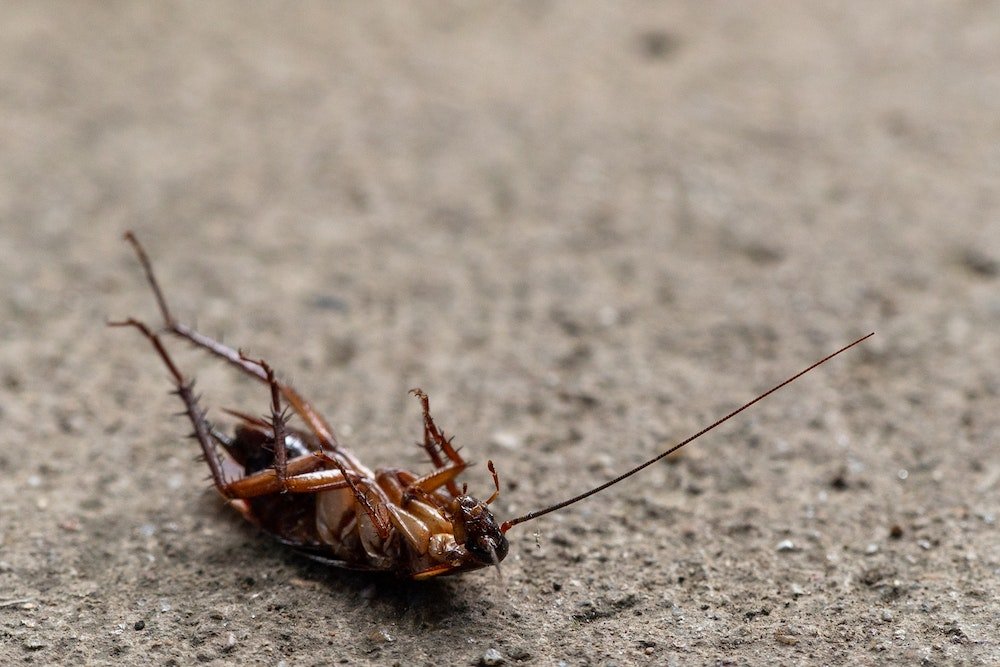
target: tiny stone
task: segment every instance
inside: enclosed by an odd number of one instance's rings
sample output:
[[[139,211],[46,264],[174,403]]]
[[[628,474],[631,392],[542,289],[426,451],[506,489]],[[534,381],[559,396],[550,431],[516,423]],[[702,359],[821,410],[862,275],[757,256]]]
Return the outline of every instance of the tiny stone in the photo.
[[[780,552],[794,551],[796,548],[795,544],[789,539],[785,539],[778,543],[775,549]]]
[[[368,634],[368,639],[374,643],[388,643],[394,641],[393,637],[384,629],[377,629]]]
[[[23,645],[25,649],[32,651],[40,650],[46,647],[47,645],[46,643],[36,638],[26,640]]]
[[[496,648],[489,648],[484,653],[480,659],[478,664],[485,667],[496,666],[505,664],[505,660],[501,653]]]
[[[136,631],[141,631],[145,629],[145,624],[144,620],[139,620],[134,623],[133,628]]]
[[[878,544],[873,543],[869,543],[865,549],[865,553],[869,555],[876,554],[879,550]]]
[[[899,524],[894,524],[890,529],[889,536],[893,539],[900,539],[903,535],[903,529]]]
[[[882,620],[888,622],[893,620],[893,615],[891,611],[887,609],[883,610],[881,616]]]
[[[921,548],[925,550],[929,550],[931,548],[931,544],[928,540],[924,539],[920,539],[922,540],[918,540],[917,544]]]
[[[499,431],[492,434],[491,443],[503,449],[510,450],[514,450],[519,448],[523,445],[521,439],[516,435],[510,432],[503,431]]]

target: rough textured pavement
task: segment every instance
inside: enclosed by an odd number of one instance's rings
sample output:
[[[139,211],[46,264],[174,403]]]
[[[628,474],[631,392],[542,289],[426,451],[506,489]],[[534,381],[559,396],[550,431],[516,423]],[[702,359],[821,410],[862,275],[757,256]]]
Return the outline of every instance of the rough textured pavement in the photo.
[[[1000,6],[993,1],[939,3],[629,3],[535,2],[466,4],[8,3],[0,11],[0,661],[5,664],[603,664],[997,664],[1000,660],[1000,398]],[[421,468],[419,410],[407,389],[424,387],[440,423],[478,464],[467,480],[475,494],[490,493],[485,461],[493,458],[503,481],[498,514],[511,517],[578,492],[652,455],[782,377],[871,329],[876,338],[664,463],[590,501],[516,529],[501,581],[491,571],[420,584],[337,571],[301,559],[244,524],[210,492],[160,363],[137,335],[104,328],[106,318],[134,315],[155,321],[156,309],[121,233],[129,227],[145,239],[179,315],[270,361],[326,412],[348,444],[372,464]],[[223,406],[266,411],[266,392],[179,343],[172,347],[220,424]]]

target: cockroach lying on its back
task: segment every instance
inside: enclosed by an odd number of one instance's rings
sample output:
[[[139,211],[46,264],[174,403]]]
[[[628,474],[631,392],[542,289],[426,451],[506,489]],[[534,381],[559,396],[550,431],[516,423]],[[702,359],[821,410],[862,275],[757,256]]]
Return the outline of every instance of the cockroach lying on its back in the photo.
[[[430,415],[428,398],[419,388],[411,391],[422,404],[425,450],[433,465],[431,472],[419,474],[396,468],[370,470],[338,441],[328,423],[292,386],[279,381],[266,361],[252,359],[174,319],[155,277],[149,259],[133,233],[125,234],[138,256],[163,317],[166,331],[210,352],[270,386],[270,419],[259,419],[243,413],[229,412],[241,421],[231,436],[214,428],[192,394],[193,383],[179,371],[158,335],[142,322],[132,318],[110,325],[136,327],[152,344],[171,374],[217,489],[246,518],[280,541],[318,560],[349,569],[387,571],[418,580],[496,565],[509,553],[506,534],[511,527],[565,507],[608,488],[660,460],[818,366],[873,335],[869,334],[824,358],[650,460],[597,487],[554,505],[498,524],[489,507],[499,494],[499,482],[492,460],[488,465],[496,488],[486,501],[477,500],[456,482],[469,465],[438,428]],[[225,479],[223,456],[244,469],[243,476],[232,481]],[[289,427],[283,402],[303,420],[306,430]]]

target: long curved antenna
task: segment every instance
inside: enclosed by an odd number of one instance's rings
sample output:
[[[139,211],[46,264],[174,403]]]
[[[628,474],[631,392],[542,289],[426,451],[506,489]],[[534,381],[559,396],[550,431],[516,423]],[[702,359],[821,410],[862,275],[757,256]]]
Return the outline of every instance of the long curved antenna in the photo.
[[[611,480],[572,498],[553,505],[504,522],[501,526],[501,530],[504,534],[513,526],[542,516],[573,504],[600,492],[622,481],[664,458],[717,427],[776,391],[791,383],[817,367],[874,335],[876,332],[871,332],[827,356],[761,394],[752,400],[660,454]]]

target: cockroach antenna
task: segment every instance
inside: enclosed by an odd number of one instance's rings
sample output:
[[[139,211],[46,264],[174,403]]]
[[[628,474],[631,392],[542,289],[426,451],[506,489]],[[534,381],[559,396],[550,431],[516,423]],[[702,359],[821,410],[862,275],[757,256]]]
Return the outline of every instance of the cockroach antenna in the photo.
[[[540,517],[576,503],[601,492],[661,460],[714,429],[760,401],[821,365],[876,334],[871,332],[823,358],[768,390],[699,431],[654,457],[624,473],[579,495],[539,510],[502,522],[501,532],[506,533],[511,527]]]

